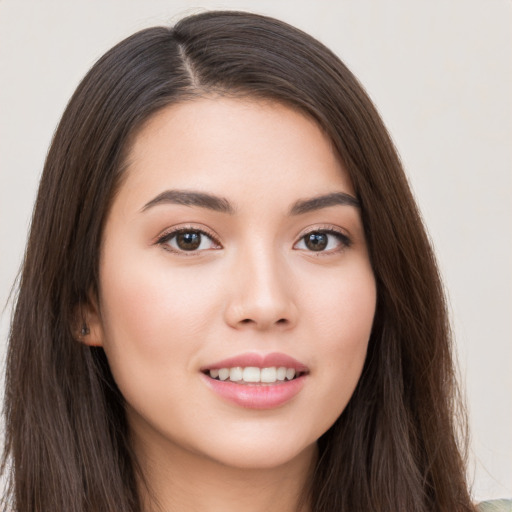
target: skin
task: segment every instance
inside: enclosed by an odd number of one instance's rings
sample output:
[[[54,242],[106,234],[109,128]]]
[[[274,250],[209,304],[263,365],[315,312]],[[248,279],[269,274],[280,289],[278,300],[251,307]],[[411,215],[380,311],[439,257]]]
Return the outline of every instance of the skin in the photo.
[[[245,99],[203,98],[165,108],[150,119],[137,134],[127,160],[127,173],[107,218],[101,251],[99,300],[90,305],[86,315],[91,331],[84,342],[104,348],[116,382],[127,401],[127,416],[133,435],[135,450],[155,498],[163,510],[246,511],[296,510],[298,497],[316,458],[316,440],[332,425],[348,403],[362,371],[375,310],[376,291],[358,206],[337,204],[294,215],[289,212],[297,201],[339,192],[355,196],[352,184],[328,138],[311,119],[281,104]],[[257,410],[238,406],[217,395],[206,384],[200,369],[214,362],[248,352],[286,354],[306,365],[309,371],[302,390],[283,406]],[[145,206],[166,190],[203,192],[224,198],[232,205],[233,213],[163,201]],[[205,231],[199,250],[182,251],[168,232],[176,228]],[[327,235],[327,249],[313,252],[305,243],[304,234],[333,228],[343,236]]]

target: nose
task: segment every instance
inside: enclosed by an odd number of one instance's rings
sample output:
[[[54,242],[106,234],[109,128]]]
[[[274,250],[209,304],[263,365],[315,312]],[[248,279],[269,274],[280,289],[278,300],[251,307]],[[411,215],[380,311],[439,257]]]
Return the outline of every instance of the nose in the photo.
[[[225,321],[229,326],[239,329],[251,329],[262,331],[274,329],[281,330],[288,330],[296,324],[298,317],[298,312],[295,297],[293,280],[286,268],[286,262],[270,250],[242,254],[233,266],[230,276],[229,297],[225,311]]]

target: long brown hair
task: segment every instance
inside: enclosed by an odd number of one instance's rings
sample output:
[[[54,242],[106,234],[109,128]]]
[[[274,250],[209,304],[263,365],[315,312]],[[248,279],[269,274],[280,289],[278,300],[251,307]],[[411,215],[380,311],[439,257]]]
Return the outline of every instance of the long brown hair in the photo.
[[[123,162],[133,136],[144,121],[164,106],[211,93],[265,98],[279,101],[310,115],[329,135],[351,177],[360,202],[368,247],[377,283],[377,309],[364,370],[351,401],[337,421],[318,441],[320,457],[307,495],[313,512],[354,511],[406,512],[472,511],[457,434],[459,409],[451,356],[450,332],[441,282],[430,244],[396,152],[381,119],[358,81],[337,57],[312,37],[276,19],[240,12],[210,12],[185,18],[172,28],[158,27],[144,30],[124,40],[102,57],[84,78],[66,108],[47,157],[33,217],[10,335],[5,392],[6,436],[3,469],[8,474],[10,491],[5,500],[15,512],[141,512],[136,483],[140,477],[131,448],[123,401],[101,348],[86,346],[76,340],[80,324],[80,308],[98,288],[99,247],[106,214],[123,176]]]

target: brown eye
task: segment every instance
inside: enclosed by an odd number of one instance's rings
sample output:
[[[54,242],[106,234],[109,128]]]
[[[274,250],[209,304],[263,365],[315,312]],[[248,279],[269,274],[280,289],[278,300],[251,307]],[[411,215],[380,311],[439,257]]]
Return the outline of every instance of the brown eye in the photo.
[[[179,249],[186,251],[190,251],[198,249],[201,244],[201,239],[202,235],[198,232],[188,231],[190,232],[185,232],[179,233],[176,237],[176,244]]]
[[[320,232],[315,233],[311,233],[305,236],[304,239],[305,244],[308,249],[314,251],[324,251],[328,244],[328,234]]]
[[[177,253],[190,252],[188,253],[200,252],[204,250],[215,249],[221,248],[219,244],[209,235],[201,230],[186,228],[188,229],[178,229],[166,234],[159,239],[158,243],[168,250]]]
[[[351,239],[342,233],[334,230],[318,230],[316,231],[312,231],[302,236],[298,242],[294,246],[295,249],[314,252],[336,253],[351,245]]]

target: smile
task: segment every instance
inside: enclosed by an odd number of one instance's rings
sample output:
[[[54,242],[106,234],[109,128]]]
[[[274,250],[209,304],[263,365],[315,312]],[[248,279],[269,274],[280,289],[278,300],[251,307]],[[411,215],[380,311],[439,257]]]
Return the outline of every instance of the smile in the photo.
[[[275,353],[264,355],[249,353],[221,361],[200,369],[205,382],[212,391],[223,399],[242,407],[253,409],[270,409],[284,405],[294,398],[302,389],[309,374],[309,369],[303,364],[287,355]]]
[[[269,384],[277,382],[288,381],[292,380],[300,376],[303,372],[297,372],[295,368],[277,367],[257,368],[259,367],[238,367],[214,369],[207,371],[210,377],[217,380],[235,382],[240,384],[253,383],[265,383]]]

